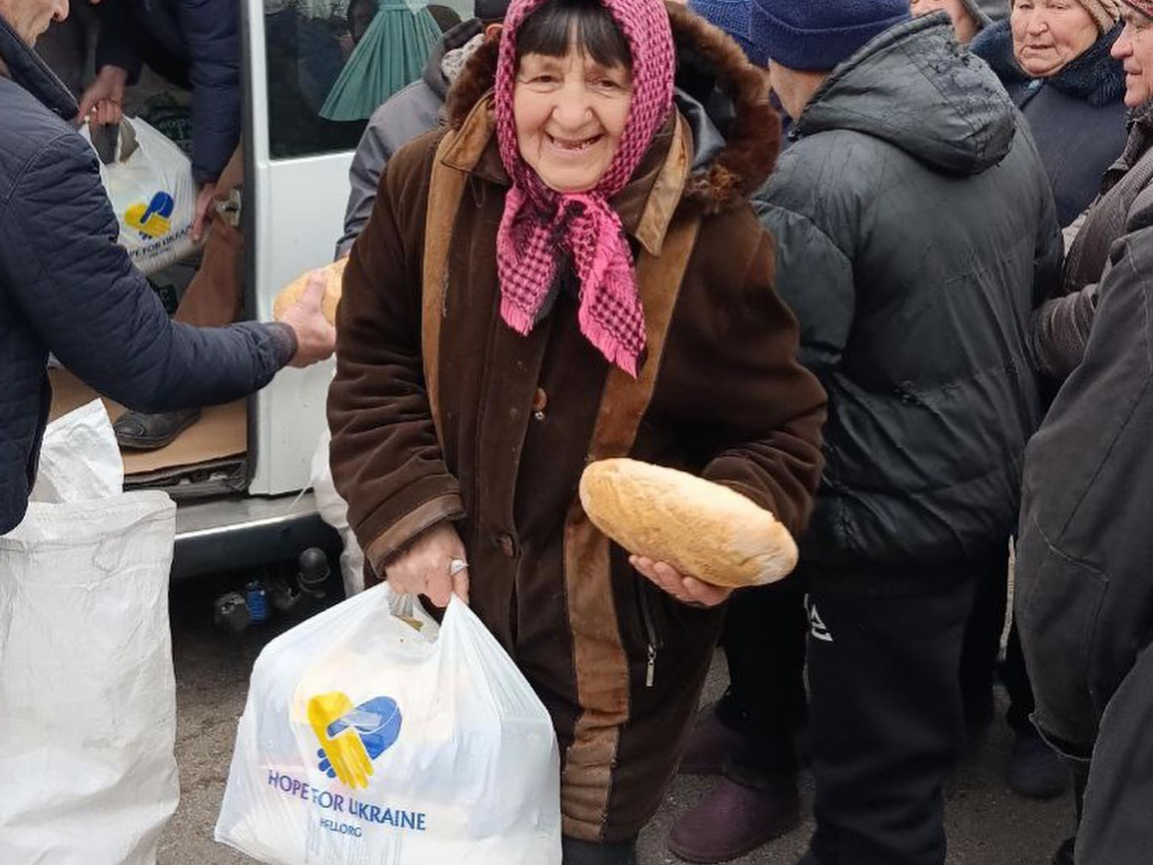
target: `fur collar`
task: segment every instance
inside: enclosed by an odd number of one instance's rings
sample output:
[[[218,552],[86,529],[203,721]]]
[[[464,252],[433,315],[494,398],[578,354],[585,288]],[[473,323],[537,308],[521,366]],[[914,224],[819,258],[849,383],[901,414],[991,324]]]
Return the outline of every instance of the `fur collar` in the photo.
[[[683,198],[700,206],[707,215],[737,207],[766,181],[775,164],[780,142],[780,120],[768,101],[764,74],[750,64],[743,52],[731,37],[679,4],[668,1],[667,6],[678,55],[678,75],[687,65],[694,73],[706,72],[715,78],[717,89],[732,103],[733,119],[727,124],[725,145],[705,164],[694,169],[687,181]],[[460,129],[472,109],[493,87],[499,41],[486,44],[474,54],[451,89],[447,102],[447,114],[451,128]]]
[[[1125,77],[1121,64],[1110,56],[1110,49],[1120,34],[1123,24],[1119,23],[1111,30],[1102,36],[1087,50],[1049,79],[1042,79],[1060,92],[1085,101],[1097,108],[1114,103],[1123,98],[1125,90]],[[1033,80],[1018,64],[1014,56],[1010,22],[1004,21],[984,30],[971,44],[971,52],[984,59],[1007,86],[1013,84],[1027,84]]]

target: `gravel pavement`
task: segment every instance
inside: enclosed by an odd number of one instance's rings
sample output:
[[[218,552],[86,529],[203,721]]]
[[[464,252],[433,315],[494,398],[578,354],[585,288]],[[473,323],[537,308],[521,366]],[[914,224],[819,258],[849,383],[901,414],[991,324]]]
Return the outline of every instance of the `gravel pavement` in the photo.
[[[265,643],[294,622],[282,619],[233,637],[216,631],[211,624],[211,587],[203,583],[176,588],[173,595],[173,638],[178,691],[177,757],[181,774],[181,802],[162,842],[158,865],[242,865],[253,861],[213,841],[212,831],[222,797],[238,719],[243,709],[252,664]],[[979,742],[973,742],[947,786],[949,865],[1044,865],[1070,826],[1071,806],[1067,798],[1047,803],[1026,802],[1010,793],[1003,781],[1003,768],[1011,740],[1003,721],[997,720]],[[680,777],[673,785],[660,812],[641,838],[638,865],[672,865],[681,861],[665,850],[664,839],[673,820],[696,803],[710,789],[711,779]],[[738,865],[793,865],[802,853],[812,828],[809,821],[802,828],[734,862]],[[727,682],[723,659],[719,654],[706,689],[706,700],[717,698]],[[806,777],[804,788],[806,807],[812,800],[812,780]]]

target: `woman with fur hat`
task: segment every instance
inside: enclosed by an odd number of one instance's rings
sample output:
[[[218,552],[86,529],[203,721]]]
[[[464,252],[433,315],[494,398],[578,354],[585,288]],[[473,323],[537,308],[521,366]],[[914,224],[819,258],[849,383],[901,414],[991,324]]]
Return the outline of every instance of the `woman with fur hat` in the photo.
[[[448,97],[449,128],[421,136],[389,160],[370,221],[352,250],[338,315],[338,371],[329,395],[333,475],[373,570],[400,591],[424,594],[441,607],[454,595],[468,601],[525,673],[553,717],[561,747],[564,865],[631,863],[636,836],[657,808],[683,747],[720,627],[725,592],[614,546],[590,524],[575,493],[586,461],[622,455],[680,468],[737,489],[796,530],[807,520],[820,471],[819,436],[826,398],[816,379],[796,362],[797,323],[772,289],[773,244],[744,199],[765,180],[775,160],[778,123],[765,98],[763,81],[731,40],[684,9],[652,0],[513,0],[500,38],[474,54]],[[723,137],[705,112],[674,101],[673,75],[679,49],[683,64],[706,65],[732,104]]]
[[[1124,95],[1125,79],[1120,63],[1110,56],[1110,49],[1120,33],[1120,0],[1014,0],[1009,20],[986,29],[971,45],[971,51],[990,64],[1028,121],[1053,186],[1059,221],[1064,228],[1084,212],[1096,197],[1103,174],[1122,151],[1126,140]]]

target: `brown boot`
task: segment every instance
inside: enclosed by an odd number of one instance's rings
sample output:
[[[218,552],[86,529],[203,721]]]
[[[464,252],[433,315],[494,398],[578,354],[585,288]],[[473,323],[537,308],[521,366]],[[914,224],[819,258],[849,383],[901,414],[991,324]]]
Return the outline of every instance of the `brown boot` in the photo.
[[[774,776],[755,786],[747,786],[727,777],[723,778],[702,802],[676,822],[668,840],[668,849],[682,859],[696,863],[719,863],[735,859],[796,828],[801,822],[799,794],[795,775]]]

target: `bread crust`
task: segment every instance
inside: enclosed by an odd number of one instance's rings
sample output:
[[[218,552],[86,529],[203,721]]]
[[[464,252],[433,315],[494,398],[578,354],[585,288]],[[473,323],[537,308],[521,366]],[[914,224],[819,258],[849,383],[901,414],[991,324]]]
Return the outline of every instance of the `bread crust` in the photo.
[[[771,513],[731,488],[676,470],[628,459],[608,459],[587,465],[580,483],[581,504],[595,526],[629,552],[666,562],[684,574],[714,585],[736,588],[767,584],[786,577],[796,566],[799,551],[789,531]]]
[[[322,301],[322,312],[329,323],[335,325],[336,310],[341,297],[343,276],[349,257],[344,257],[321,269],[326,279],[326,289]],[[284,313],[297,301],[307,285],[311,270],[296,278],[283,289],[276,297],[273,304],[273,318],[278,321],[282,319]]]

